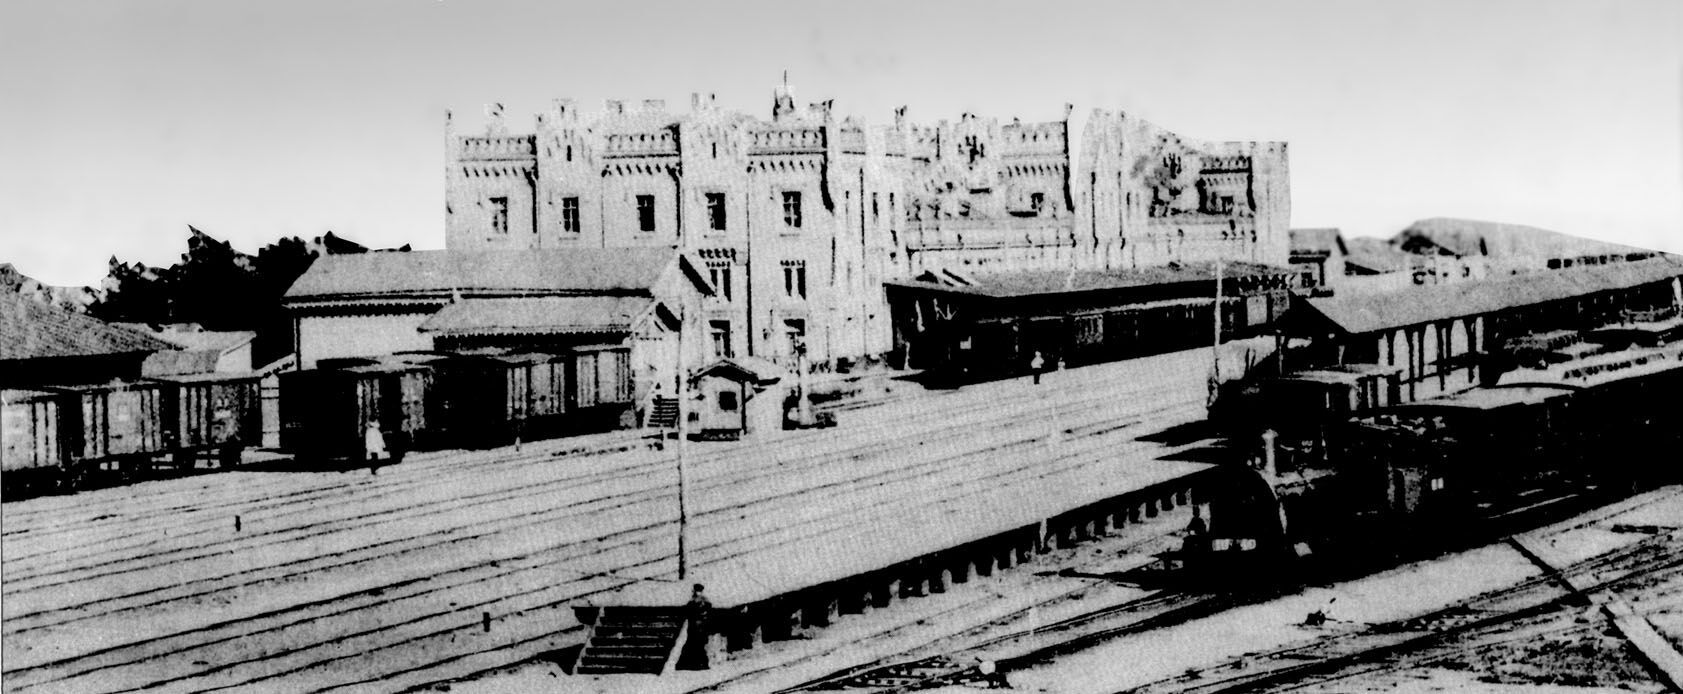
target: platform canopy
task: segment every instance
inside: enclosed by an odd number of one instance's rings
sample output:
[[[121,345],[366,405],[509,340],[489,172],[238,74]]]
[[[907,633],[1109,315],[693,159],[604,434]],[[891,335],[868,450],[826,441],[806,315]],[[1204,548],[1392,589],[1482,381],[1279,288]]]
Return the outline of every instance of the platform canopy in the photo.
[[[1129,269],[1105,269],[1042,270],[988,273],[971,273],[954,270],[928,271],[910,281],[887,283],[893,286],[997,298],[1036,297],[1068,293],[1107,292],[1196,283],[1213,283],[1217,272],[1216,263],[1191,263]],[[1221,270],[1224,281],[1245,284],[1268,278],[1295,277],[1296,270],[1248,262],[1224,263]]]
[[[1302,303],[1311,319],[1319,319],[1347,334],[1363,334],[1489,313],[1614,290],[1631,288],[1683,277],[1683,260],[1674,255],[1642,260],[1548,271],[1535,271],[1492,280],[1474,280],[1373,294],[1352,294],[1305,298]]]

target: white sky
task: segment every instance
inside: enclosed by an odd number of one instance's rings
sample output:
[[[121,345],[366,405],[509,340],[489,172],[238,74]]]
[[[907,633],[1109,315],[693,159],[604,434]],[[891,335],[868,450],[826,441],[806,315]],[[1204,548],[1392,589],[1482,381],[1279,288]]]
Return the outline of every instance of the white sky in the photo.
[[[483,102],[502,101],[516,129],[554,97],[571,96],[592,109],[605,98],[666,98],[671,109],[687,109],[690,91],[714,92],[724,106],[764,116],[785,68],[801,102],[835,99],[837,112],[883,123],[902,104],[916,121],[955,118],[964,111],[1003,118],[1052,119],[1071,101],[1078,116],[1095,107],[1126,109],[1194,139],[1284,139],[1292,144],[1293,226],[1339,226],[1350,235],[1390,235],[1420,217],[1455,216],[1528,224],[1606,240],[1683,252],[1683,3],[1672,0],[1417,2],[924,2],[534,3],[397,0],[246,2],[227,0],[8,0],[0,5],[0,258],[49,283],[95,284],[109,256],[166,265],[184,250],[189,223],[249,251],[281,235],[316,236],[330,229],[372,245],[443,246],[443,111],[454,108],[463,129],[477,129]]]

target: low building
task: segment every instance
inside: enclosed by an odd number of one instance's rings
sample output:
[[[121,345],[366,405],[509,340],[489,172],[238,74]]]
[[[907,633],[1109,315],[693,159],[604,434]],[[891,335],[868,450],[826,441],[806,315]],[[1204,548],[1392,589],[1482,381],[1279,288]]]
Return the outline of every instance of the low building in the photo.
[[[740,357],[719,360],[701,369],[691,378],[694,400],[690,414],[693,432],[704,438],[735,438],[780,430],[784,416],[788,371],[772,362],[752,357]]]
[[[295,322],[296,350],[301,367],[308,368],[325,359],[380,356],[405,351],[453,350],[563,353],[573,349],[608,344],[629,344],[639,396],[657,381],[677,387],[681,348],[689,365],[705,363],[709,348],[701,336],[702,302],[714,288],[686,256],[669,247],[627,249],[546,249],[468,252],[424,251],[322,257],[288,291],[283,302]]]
[[[1415,401],[1470,388],[1499,374],[1502,362],[1488,358],[1509,340],[1551,331],[1587,329],[1618,321],[1628,312],[1667,310],[1683,302],[1683,259],[1671,255],[1636,261],[1521,274],[1491,280],[1469,281],[1372,294],[1348,293],[1322,297],[1299,297],[1284,325],[1286,336],[1307,340],[1309,346],[1282,352],[1280,368],[1284,372],[1348,365],[1377,365],[1399,368],[1401,400]]]
[[[1303,286],[1308,288],[1335,287],[1341,284],[1346,272],[1346,260],[1349,250],[1339,229],[1334,228],[1290,229],[1290,265],[1301,272]]]
[[[253,371],[252,346],[257,333],[249,331],[206,331],[193,324],[168,326],[155,330],[145,324],[122,324],[127,327],[145,332],[180,347],[178,351],[154,353],[143,365],[143,375],[150,376],[219,373],[249,373]]]
[[[1217,276],[1221,276],[1223,340],[1259,334],[1287,309],[1297,273],[1286,268],[1248,263],[1227,264],[1219,270],[1213,262],[1122,270],[1076,270],[1056,272],[982,273],[928,272],[909,282],[888,284],[897,351],[907,355],[909,367],[952,372],[964,379],[982,379],[1019,374],[1031,369],[1037,354],[1044,367],[1097,363],[1209,345],[1215,340]]]
[[[16,387],[93,384],[141,377],[144,360],[156,353],[178,351],[178,347],[162,339],[47,304],[14,292],[0,291],[0,387]]]

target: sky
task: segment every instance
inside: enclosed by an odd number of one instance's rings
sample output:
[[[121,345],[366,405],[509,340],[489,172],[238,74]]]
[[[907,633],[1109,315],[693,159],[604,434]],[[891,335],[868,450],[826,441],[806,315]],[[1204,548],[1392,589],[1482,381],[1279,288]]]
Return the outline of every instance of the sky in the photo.
[[[962,113],[1052,121],[1072,102],[1076,137],[1091,108],[1122,109],[1194,139],[1289,141],[1293,227],[1339,226],[1350,236],[1390,236],[1417,219],[1447,216],[1526,224],[1612,241],[1683,253],[1683,4],[1674,0],[1549,1],[993,2],[469,2],[461,0],[8,0],[0,4],[0,261],[52,284],[97,284],[110,257],[167,266],[183,252],[189,224],[251,252],[280,236],[314,237],[330,230],[371,246],[443,247],[444,112],[465,132],[483,127],[483,103],[502,102],[512,130],[530,129],[534,113],[561,96],[593,108],[606,99],[664,98],[673,110],[688,109],[690,92],[714,93],[722,106],[765,117],[785,70],[800,103],[834,99],[836,112],[883,124],[903,104],[914,121],[954,120]]]

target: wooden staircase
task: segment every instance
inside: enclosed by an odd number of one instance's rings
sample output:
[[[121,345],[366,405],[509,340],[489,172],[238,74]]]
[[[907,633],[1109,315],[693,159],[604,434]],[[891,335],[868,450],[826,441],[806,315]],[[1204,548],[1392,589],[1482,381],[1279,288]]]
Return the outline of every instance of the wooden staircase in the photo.
[[[664,674],[674,669],[687,637],[687,622],[685,608],[661,607],[602,607],[597,612],[584,645],[579,653],[574,675],[624,674]]]
[[[675,398],[654,397],[645,420],[644,428],[663,429],[674,429],[678,427],[679,407],[679,401]]]

